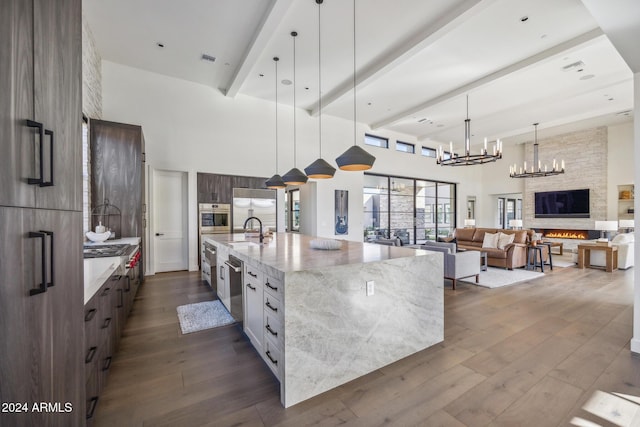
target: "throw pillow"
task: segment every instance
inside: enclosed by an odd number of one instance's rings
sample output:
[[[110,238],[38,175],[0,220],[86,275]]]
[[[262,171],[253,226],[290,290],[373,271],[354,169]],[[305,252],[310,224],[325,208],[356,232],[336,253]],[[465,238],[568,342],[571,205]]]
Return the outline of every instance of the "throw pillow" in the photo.
[[[491,233],[485,232],[483,241],[482,248],[497,248],[498,239],[499,237],[499,233]]]
[[[508,244],[513,243],[515,238],[515,234],[508,234],[500,232],[499,231],[499,236],[497,246],[498,249],[504,249]]]

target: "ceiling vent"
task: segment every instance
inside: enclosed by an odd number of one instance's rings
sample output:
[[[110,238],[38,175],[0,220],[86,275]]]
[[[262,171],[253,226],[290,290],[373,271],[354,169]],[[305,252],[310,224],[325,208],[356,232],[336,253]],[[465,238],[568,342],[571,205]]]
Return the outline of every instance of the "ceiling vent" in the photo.
[[[616,116],[622,116],[622,115],[626,116],[630,116],[632,114],[632,110],[627,110],[623,111],[615,113]]]
[[[422,123],[426,121],[428,119],[424,118],[421,118],[423,119],[418,120],[418,123]]]
[[[202,54],[201,58],[203,61],[214,62],[215,62],[216,58],[212,56],[206,54]]]
[[[571,70],[581,71],[585,66],[584,62],[580,61],[578,61],[571,64],[566,65],[561,69],[564,71],[573,71]]]

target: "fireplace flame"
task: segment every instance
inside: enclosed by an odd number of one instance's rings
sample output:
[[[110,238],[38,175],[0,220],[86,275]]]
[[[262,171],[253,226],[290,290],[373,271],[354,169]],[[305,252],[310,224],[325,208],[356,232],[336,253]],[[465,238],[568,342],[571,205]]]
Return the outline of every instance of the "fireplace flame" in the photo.
[[[586,240],[588,237],[588,233],[584,231],[568,230],[552,230],[554,231],[549,231],[545,233],[545,237],[550,238],[578,239],[582,240]]]

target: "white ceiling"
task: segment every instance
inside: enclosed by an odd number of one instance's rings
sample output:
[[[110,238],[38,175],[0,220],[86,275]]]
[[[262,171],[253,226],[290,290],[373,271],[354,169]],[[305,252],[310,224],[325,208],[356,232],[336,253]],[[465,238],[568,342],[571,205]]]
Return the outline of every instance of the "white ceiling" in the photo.
[[[539,121],[539,137],[600,125],[630,121],[633,104],[633,73],[580,0],[357,0],[356,7],[357,121],[366,123],[374,130],[382,128],[412,135],[423,141],[462,143],[467,95],[474,143],[479,143],[483,137],[502,138],[511,143],[532,139],[533,123]],[[318,7],[321,13],[322,113],[353,120],[354,13],[352,0],[327,0],[319,7],[314,0],[83,0],[84,11],[103,59],[219,88],[227,96],[243,95],[275,100],[274,56],[279,56],[278,80],[293,79],[293,42],[289,32],[296,29],[296,104],[316,115],[318,110]],[[293,85],[279,85],[278,94],[281,103],[293,105]],[[217,57],[213,63],[200,60],[202,53]],[[565,71],[563,67],[581,61],[585,64]]]

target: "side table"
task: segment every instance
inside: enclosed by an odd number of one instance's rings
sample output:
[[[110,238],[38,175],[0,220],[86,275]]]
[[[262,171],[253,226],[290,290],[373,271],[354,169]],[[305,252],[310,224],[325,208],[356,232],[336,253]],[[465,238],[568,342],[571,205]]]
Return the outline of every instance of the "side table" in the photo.
[[[536,246],[528,245],[527,248],[527,261],[526,268],[527,270],[531,269],[535,271],[539,267],[544,274],[544,267],[542,251],[542,246]]]
[[[616,246],[593,244],[579,244],[577,248],[578,252],[578,268],[590,268],[590,254],[592,250],[599,250],[605,252],[606,265],[605,270],[609,273],[618,268],[618,247]]]

